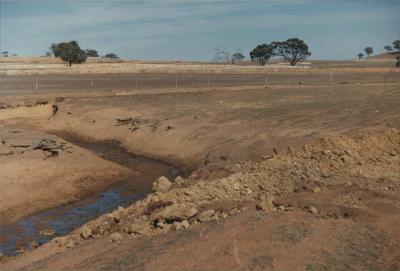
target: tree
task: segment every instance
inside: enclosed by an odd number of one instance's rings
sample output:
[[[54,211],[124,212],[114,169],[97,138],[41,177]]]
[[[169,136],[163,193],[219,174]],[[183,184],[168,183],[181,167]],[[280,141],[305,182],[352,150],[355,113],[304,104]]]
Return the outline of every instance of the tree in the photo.
[[[369,57],[370,57],[371,54],[373,54],[373,48],[371,47],[367,47],[363,50],[366,52],[368,58]]]
[[[0,53],[2,54],[1,55],[4,57],[8,57],[9,53],[8,51],[4,51]]]
[[[359,60],[363,58],[365,56],[361,53],[359,53],[358,56]]]
[[[238,51],[239,52],[237,52],[233,54],[232,53],[231,60],[231,61],[233,65],[235,61],[241,61],[245,59],[245,56],[242,54],[244,53],[242,53]]]
[[[99,55],[97,51],[98,50],[90,49],[86,49],[85,52],[88,58],[89,57],[99,57]]]
[[[295,66],[299,61],[304,60],[312,54],[309,51],[308,45],[302,40],[297,38],[292,38],[285,41],[273,41],[270,45],[273,51],[273,56],[280,56],[284,58],[284,60],[289,62],[291,66]]]
[[[231,54],[230,50],[223,46],[223,47],[216,46],[214,49],[215,53],[213,58],[215,62],[220,61],[230,63],[231,59]]]
[[[46,52],[45,55],[47,57],[51,57],[52,55],[52,53],[50,52]]]
[[[63,42],[56,44],[52,44],[50,48],[55,57],[59,57],[60,58],[65,62],[67,62],[70,67],[73,63],[76,64],[84,63],[85,62],[87,57],[85,51],[80,48],[78,43],[75,41],[72,41],[68,42]]]
[[[393,44],[393,48],[398,50],[400,53],[400,40],[397,40],[392,43]]]
[[[393,51],[393,50],[392,46],[388,45],[383,48],[389,52]]]
[[[104,58],[117,59],[118,59],[118,56],[117,55],[113,53],[109,53],[109,54],[104,55]]]
[[[261,44],[254,48],[250,53],[250,57],[253,62],[257,61],[261,66],[265,65],[268,60],[272,57],[273,53],[273,51],[270,45],[266,44]]]

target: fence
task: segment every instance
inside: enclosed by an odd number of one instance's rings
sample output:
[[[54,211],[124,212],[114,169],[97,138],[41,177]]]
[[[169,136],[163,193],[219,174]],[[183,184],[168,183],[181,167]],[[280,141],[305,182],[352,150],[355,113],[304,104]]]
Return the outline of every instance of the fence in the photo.
[[[225,74],[129,74],[123,75],[119,74],[113,75],[59,75],[37,76],[0,76],[0,94],[5,95],[60,92],[95,91],[134,91],[154,89],[181,89],[192,88],[211,89],[221,87],[257,86],[294,85],[321,85],[355,83],[382,82],[392,81],[396,82],[396,76],[389,74],[336,74],[329,72],[330,73],[307,74],[308,73],[296,74],[291,74],[241,75]]]

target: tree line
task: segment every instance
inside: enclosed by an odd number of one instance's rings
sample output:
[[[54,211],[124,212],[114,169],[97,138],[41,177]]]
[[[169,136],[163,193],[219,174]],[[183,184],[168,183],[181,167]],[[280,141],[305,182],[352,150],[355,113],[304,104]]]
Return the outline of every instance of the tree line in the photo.
[[[304,60],[311,55],[308,45],[302,40],[298,38],[291,38],[284,41],[274,41],[270,43],[265,43],[258,45],[249,53],[251,61],[264,65],[272,58],[277,57],[281,58],[292,66],[294,66],[300,61]],[[81,49],[77,41],[70,41],[68,42],[55,43],[50,46],[50,52],[46,52],[46,56],[54,56],[61,59],[70,65],[75,64],[84,63],[88,57],[100,57],[96,49]],[[214,61],[223,61],[234,64],[237,61],[241,61],[245,59],[244,54],[239,50],[232,52],[225,47],[215,47]],[[400,40],[396,40],[390,45],[383,46],[388,53],[396,50],[400,53]],[[364,51],[368,58],[375,50],[369,46],[364,49]],[[103,58],[118,59],[118,56],[114,53],[110,53],[103,56]],[[364,53],[359,53],[357,58],[361,59],[364,57]],[[2,52],[2,54],[7,53],[8,55],[8,52]]]
[[[384,46],[384,49],[389,53],[394,51],[395,50],[400,53],[400,40],[396,40],[391,44],[393,45],[388,45]],[[369,46],[364,49],[364,51],[368,58],[369,57],[374,53],[374,48]],[[362,59],[365,55],[361,52],[357,55],[359,59]]]
[[[302,40],[298,38],[291,38],[284,41],[274,41],[270,43],[266,43],[258,45],[249,53],[251,61],[259,63],[261,65],[265,65],[267,61],[274,57],[279,57],[283,58],[283,60],[288,62],[291,66],[295,66],[298,62],[306,59],[311,53],[307,44]],[[238,49],[236,53],[232,53],[225,47],[216,47],[215,50],[216,52],[214,58],[215,61],[223,61],[234,64],[235,61],[239,61],[244,59],[245,57]]]

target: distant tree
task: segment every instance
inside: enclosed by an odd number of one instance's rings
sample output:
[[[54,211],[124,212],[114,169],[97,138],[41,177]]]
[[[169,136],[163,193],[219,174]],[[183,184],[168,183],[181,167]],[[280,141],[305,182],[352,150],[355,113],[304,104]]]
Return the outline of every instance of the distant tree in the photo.
[[[80,64],[85,62],[87,57],[85,51],[80,48],[79,44],[75,41],[72,41],[68,42],[63,42],[56,44],[52,44],[50,48],[55,57],[59,57],[60,58],[65,62],[67,62],[70,67],[73,63],[76,64]]]
[[[266,44],[261,44],[254,48],[250,53],[250,57],[253,62],[258,62],[261,66],[265,65],[268,60],[272,57],[273,53],[273,51],[270,45]]]
[[[4,57],[8,57],[9,53],[8,51],[4,51],[0,53],[2,54],[1,55]]]
[[[47,52],[46,51],[45,56],[50,57],[52,56],[52,53],[51,52]]]
[[[397,40],[393,42],[393,48],[399,51],[400,53],[400,40]]]
[[[16,54],[15,53],[11,54],[11,56],[15,57],[19,55]]]
[[[245,59],[245,57],[242,52],[238,51],[238,52],[232,54],[231,59],[232,64],[236,63],[234,62],[237,61],[241,61]]]
[[[97,51],[98,50],[91,49],[87,49],[85,50],[87,57],[99,57],[99,55]]]
[[[109,54],[104,55],[104,58],[117,59],[118,59],[118,56],[117,55],[113,53],[109,53]]]
[[[228,63],[230,63],[231,59],[231,51],[225,47],[224,46],[222,47],[216,46],[214,49],[215,53],[213,59],[215,61],[220,61]]]
[[[393,50],[392,46],[388,45],[383,48],[389,52],[393,51]]]
[[[367,47],[363,50],[366,52],[368,58],[369,57],[370,57],[371,54],[373,54],[373,48],[371,47]]]
[[[358,55],[359,60],[363,58],[364,56],[364,54],[360,53]]]
[[[307,44],[303,40],[296,38],[292,38],[285,41],[273,41],[270,45],[273,51],[273,56],[280,56],[284,58],[284,60],[289,62],[291,66],[295,66],[299,61],[304,60],[311,55]]]

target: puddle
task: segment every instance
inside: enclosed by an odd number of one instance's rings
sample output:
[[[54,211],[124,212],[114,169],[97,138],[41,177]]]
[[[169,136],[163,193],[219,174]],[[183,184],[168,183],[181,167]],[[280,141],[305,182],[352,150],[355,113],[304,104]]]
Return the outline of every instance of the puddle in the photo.
[[[174,168],[163,163],[133,154],[120,147],[118,142],[114,141],[97,142],[95,143],[82,141],[67,137],[68,141],[74,144],[90,150],[103,158],[123,165],[133,169],[140,173],[133,177],[115,184],[104,191],[87,199],[47,210],[24,218],[12,224],[4,225],[0,226],[0,252],[9,256],[17,255],[21,250],[29,250],[33,241],[39,244],[43,244],[55,237],[67,234],[75,229],[91,220],[120,206],[126,206],[137,200],[142,198],[151,191],[152,181],[159,176],[164,175],[172,178],[178,176],[178,171]],[[50,236],[44,236],[39,233],[46,229],[50,229],[54,230],[54,234]]]

